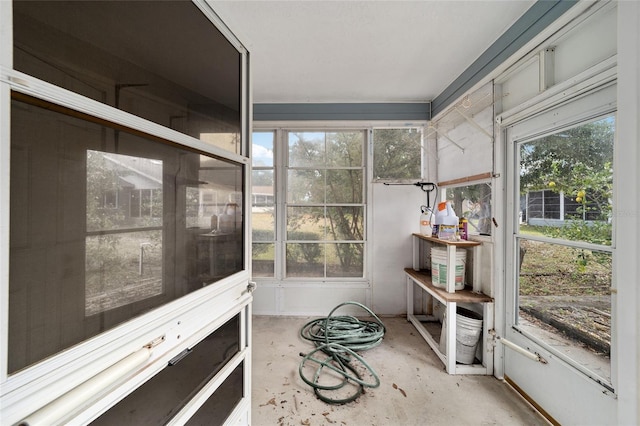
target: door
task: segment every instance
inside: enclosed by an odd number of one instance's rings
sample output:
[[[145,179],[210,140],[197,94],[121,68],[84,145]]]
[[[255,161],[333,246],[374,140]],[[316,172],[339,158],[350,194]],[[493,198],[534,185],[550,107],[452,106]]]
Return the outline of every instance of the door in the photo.
[[[505,347],[505,377],[552,419],[562,424],[609,424],[616,419],[614,359],[615,343],[611,338],[616,319],[615,304],[611,296],[613,287],[612,266],[615,259],[614,218],[615,201],[614,196],[615,84],[532,116],[506,129],[507,151],[507,254],[505,338],[522,348]]]

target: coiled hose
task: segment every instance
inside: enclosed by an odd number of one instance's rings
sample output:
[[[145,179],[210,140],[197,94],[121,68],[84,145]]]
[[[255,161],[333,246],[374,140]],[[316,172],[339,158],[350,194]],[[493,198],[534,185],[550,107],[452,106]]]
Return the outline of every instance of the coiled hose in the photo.
[[[357,302],[345,302],[335,307],[327,317],[313,320],[305,324],[300,331],[301,337],[314,343],[317,348],[307,354],[299,354],[304,357],[299,367],[299,373],[303,381],[313,388],[317,397],[325,402],[335,404],[344,404],[355,400],[363,393],[365,387],[375,388],[380,385],[380,380],[376,373],[356,351],[364,351],[380,345],[386,331],[385,326],[375,314],[365,306]],[[364,321],[352,316],[333,316],[334,312],[345,305],[354,305],[367,311],[374,321]],[[338,383],[330,384],[321,384],[320,380],[322,373],[325,368],[332,377],[330,382],[335,382],[335,376],[342,377]],[[317,366],[312,379],[308,378],[303,371],[307,361],[315,362]],[[358,370],[363,367],[374,381],[366,382]],[[347,391],[347,396],[331,397],[323,390],[342,395]],[[323,353],[327,356],[321,360],[313,356],[319,352]],[[352,386],[353,390],[338,392],[348,385]]]

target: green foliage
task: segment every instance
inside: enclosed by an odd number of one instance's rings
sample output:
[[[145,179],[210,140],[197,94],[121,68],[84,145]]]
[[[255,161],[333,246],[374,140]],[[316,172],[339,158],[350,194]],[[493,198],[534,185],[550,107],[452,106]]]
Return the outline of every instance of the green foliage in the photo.
[[[289,210],[287,222],[289,240],[305,240],[360,241],[364,240],[364,210],[361,204],[364,196],[363,163],[364,133],[360,131],[355,132],[315,133],[290,133],[289,146],[289,160],[288,199],[291,204],[308,205],[310,207],[295,207]],[[301,257],[311,264],[322,255],[322,246],[318,244],[290,244],[287,253],[287,259],[293,261]],[[341,265],[345,267],[353,265],[355,260],[363,256],[363,244],[339,244],[336,251]],[[321,224],[319,232],[302,232],[310,223]]]
[[[613,185],[613,171],[612,167],[615,126],[614,118],[610,117],[598,121],[585,124],[550,135],[522,145],[520,151],[521,164],[520,188],[522,192],[538,190],[551,190],[557,193],[563,192],[566,198],[574,199],[578,206],[573,215],[565,214],[565,224],[560,227],[540,227],[539,230],[546,236],[574,241],[580,241],[602,245],[611,245],[612,227],[611,221]],[[602,256],[595,255],[587,250],[580,250],[575,258],[579,272],[584,272],[587,265],[591,260],[602,261]]]
[[[322,254],[322,247],[317,243],[298,243],[296,244],[289,244],[287,250],[287,260],[293,262],[298,262],[300,258],[304,259],[307,263],[316,263]],[[289,240],[311,241],[318,240],[317,234],[311,232],[297,231],[291,231],[289,234]]]
[[[555,238],[560,238],[573,241],[581,241],[603,245],[611,245],[612,226],[611,223],[602,221],[588,222],[581,220],[570,220],[565,222],[564,226],[560,227],[544,227],[544,233],[548,236]]]
[[[417,179],[421,179],[421,157],[422,133],[417,129],[376,129],[373,133],[373,148],[374,164],[373,171],[375,178],[380,179],[396,180]]]

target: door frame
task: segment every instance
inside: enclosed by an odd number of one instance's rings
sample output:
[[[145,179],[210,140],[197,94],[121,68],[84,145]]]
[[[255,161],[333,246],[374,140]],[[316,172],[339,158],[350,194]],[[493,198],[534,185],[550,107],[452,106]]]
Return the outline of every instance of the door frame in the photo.
[[[516,245],[517,214],[519,204],[515,147],[519,141],[530,140],[560,128],[581,122],[616,111],[616,94],[615,73],[610,68],[589,81],[593,83],[587,91],[572,87],[563,98],[557,98],[553,105],[532,110],[510,123],[508,112],[497,119],[508,118],[501,131],[505,142],[505,224],[504,317],[504,337],[530,352],[539,354],[548,364],[536,362],[509,348],[504,349],[504,377],[552,420],[564,424],[606,424],[617,417],[616,388],[616,361],[615,316],[616,308],[615,297],[612,297],[611,386],[599,382],[562,359],[553,350],[529,338],[514,325],[517,307],[516,283],[518,270],[518,253]],[[612,245],[612,252],[615,257],[615,238]],[[614,183],[617,175],[614,168]],[[580,401],[579,405],[570,401]]]

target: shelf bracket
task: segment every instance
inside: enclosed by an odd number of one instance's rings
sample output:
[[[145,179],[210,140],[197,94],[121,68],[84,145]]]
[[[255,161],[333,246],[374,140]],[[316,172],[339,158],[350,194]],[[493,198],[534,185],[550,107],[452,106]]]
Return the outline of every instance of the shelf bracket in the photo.
[[[487,131],[478,124],[474,119],[470,117],[458,108],[459,107],[454,107],[455,111],[459,114],[475,128],[479,131],[484,134],[489,138],[492,143],[494,142],[494,137]]]

